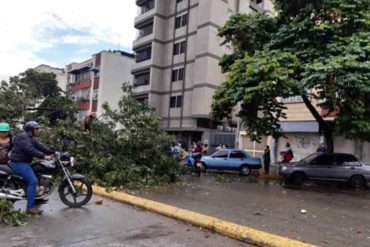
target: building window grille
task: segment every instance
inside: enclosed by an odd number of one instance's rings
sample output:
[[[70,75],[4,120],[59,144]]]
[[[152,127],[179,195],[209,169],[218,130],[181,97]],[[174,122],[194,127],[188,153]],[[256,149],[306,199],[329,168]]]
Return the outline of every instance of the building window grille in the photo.
[[[146,73],[142,73],[134,75],[134,86],[137,87],[135,86],[149,85],[150,81],[150,72],[144,72]]]
[[[147,47],[136,51],[136,62],[139,62],[150,59],[151,57],[151,50],[152,50],[151,46],[149,47]]]
[[[153,0],[152,0],[145,2],[141,7],[141,12],[142,14],[147,12],[153,9],[154,9],[155,5],[155,1]]]
[[[153,33],[153,23],[153,22],[146,25],[139,28],[139,38],[146,36],[152,33]]]

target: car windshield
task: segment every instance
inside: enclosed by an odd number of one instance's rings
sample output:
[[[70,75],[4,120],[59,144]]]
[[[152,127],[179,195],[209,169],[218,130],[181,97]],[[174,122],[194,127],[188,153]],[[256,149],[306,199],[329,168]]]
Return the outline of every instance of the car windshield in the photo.
[[[318,153],[315,153],[311,154],[299,161],[302,162],[309,163],[317,157],[318,157],[319,154]]]

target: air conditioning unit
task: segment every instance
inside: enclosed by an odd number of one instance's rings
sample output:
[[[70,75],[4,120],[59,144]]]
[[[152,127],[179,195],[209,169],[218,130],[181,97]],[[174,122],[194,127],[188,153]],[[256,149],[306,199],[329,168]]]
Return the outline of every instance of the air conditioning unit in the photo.
[[[223,131],[223,126],[222,125],[218,125],[217,128],[218,131]]]
[[[236,132],[237,130],[237,128],[232,128],[232,132]]]
[[[226,127],[226,131],[229,132],[233,131],[232,130],[232,128],[230,127]]]

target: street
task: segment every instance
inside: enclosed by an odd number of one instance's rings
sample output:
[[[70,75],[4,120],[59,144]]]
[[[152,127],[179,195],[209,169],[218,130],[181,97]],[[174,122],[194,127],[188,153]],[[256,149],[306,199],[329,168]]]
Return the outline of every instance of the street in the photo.
[[[0,226],[0,247],[49,247],[66,246],[70,247],[95,246],[128,247],[134,246],[149,247],[171,246],[176,247],[199,246],[211,247],[218,246],[227,246],[234,247],[247,245],[238,241],[221,236],[217,234],[194,227],[185,224],[177,221],[119,203],[104,199],[103,205],[95,205],[95,201],[100,197],[93,197],[90,203],[83,208],[73,209],[65,207],[55,193],[48,204],[43,206],[44,212],[43,216],[30,218],[27,225],[19,227]],[[24,208],[25,202],[18,202],[15,207]]]
[[[320,183],[310,183],[300,187],[283,187],[280,182],[260,179],[253,176],[245,178],[232,175],[224,175],[208,174],[199,178],[192,176],[186,176],[181,184],[154,189],[141,191],[140,196],[201,213],[282,236],[322,246],[333,246],[337,247],[354,246],[370,246],[370,194],[369,190],[357,191],[340,184]]]

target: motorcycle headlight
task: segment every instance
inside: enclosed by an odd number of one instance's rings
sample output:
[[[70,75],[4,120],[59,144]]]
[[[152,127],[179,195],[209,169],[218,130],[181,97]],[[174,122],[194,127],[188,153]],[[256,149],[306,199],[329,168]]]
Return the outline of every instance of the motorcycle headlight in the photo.
[[[284,171],[288,169],[286,166],[282,166],[281,169],[281,171]]]

